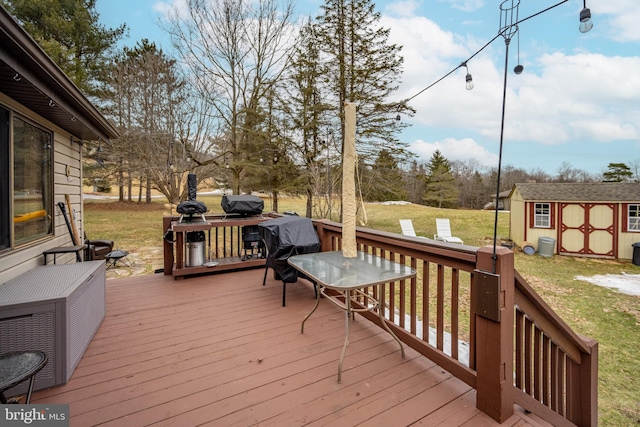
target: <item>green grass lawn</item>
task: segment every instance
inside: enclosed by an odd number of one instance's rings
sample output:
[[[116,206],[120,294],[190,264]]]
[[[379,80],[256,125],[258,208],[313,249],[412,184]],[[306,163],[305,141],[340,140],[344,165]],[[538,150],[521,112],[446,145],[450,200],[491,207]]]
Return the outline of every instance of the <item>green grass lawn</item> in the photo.
[[[576,276],[592,276],[598,274],[640,274],[640,267],[628,262],[557,256],[546,258],[516,251],[515,260],[516,268],[545,300],[576,333],[594,338],[599,342],[599,424],[603,426],[625,426],[640,425],[640,297],[627,295],[583,281],[575,280]],[[169,213],[169,205],[159,202],[146,205],[89,200],[85,202],[85,230],[90,238],[98,239],[105,238],[115,240],[117,248],[133,252],[162,247],[162,216]],[[412,219],[417,234],[432,238],[435,231],[435,217],[449,217],[453,234],[463,239],[466,244],[480,246],[492,244],[495,214],[491,211],[449,210],[413,205],[396,205],[366,204],[367,228],[400,233],[399,218]],[[279,211],[295,211],[302,215],[305,211],[305,199],[280,198]],[[206,196],[197,198],[206,204],[212,213],[223,213],[219,196]],[[509,213],[501,212],[498,216],[498,238],[508,238]],[[270,202],[265,200],[265,211],[269,211]],[[153,271],[150,265],[147,272]]]

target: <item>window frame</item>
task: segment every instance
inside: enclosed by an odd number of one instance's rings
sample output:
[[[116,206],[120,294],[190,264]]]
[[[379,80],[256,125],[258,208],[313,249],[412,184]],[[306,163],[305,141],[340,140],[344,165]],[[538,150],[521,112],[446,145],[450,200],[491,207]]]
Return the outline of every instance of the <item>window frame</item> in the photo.
[[[0,104],[0,253],[11,249],[12,220],[11,205],[11,189],[13,186],[10,169],[12,161],[11,156],[11,111]]]
[[[5,135],[0,135],[0,151],[2,155],[0,159],[1,176],[0,204],[0,218],[2,219],[0,227],[0,254],[10,253],[12,251],[36,245],[44,240],[53,238],[55,234],[55,227],[54,223],[55,211],[55,165],[54,154],[55,132],[32,118],[13,109],[5,104],[0,104],[0,120],[8,119],[5,126],[0,125],[0,131]],[[43,232],[36,233],[23,239],[18,242],[14,217],[16,213],[15,187],[16,179],[16,170],[15,163],[16,147],[15,128],[14,124],[17,119],[25,124],[40,131],[48,137],[48,153],[46,170],[42,176],[42,184],[40,190],[47,193],[43,195],[44,203],[43,208],[47,213],[47,217],[50,222]]]
[[[626,230],[627,232],[640,233],[640,203],[630,203],[626,205],[625,213],[627,218],[625,222]],[[636,210],[635,211],[635,215],[632,216],[632,209]],[[635,220],[635,223],[632,228],[632,220]]]
[[[551,203],[547,202],[534,202],[532,206],[533,218],[533,228],[537,228],[552,229],[552,208]],[[540,224],[538,219],[546,219],[546,224]],[[539,207],[542,211],[546,208],[547,213],[538,213]]]

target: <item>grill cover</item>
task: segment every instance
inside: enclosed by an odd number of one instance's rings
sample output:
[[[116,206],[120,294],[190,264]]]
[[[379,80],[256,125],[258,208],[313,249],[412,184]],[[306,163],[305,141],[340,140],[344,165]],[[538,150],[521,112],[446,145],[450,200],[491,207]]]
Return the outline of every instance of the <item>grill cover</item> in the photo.
[[[280,276],[281,280],[286,283],[292,283],[297,281],[298,275],[298,271],[288,264],[287,260],[290,256],[301,254],[318,252],[320,248],[320,243],[314,227],[311,220],[307,218],[295,216],[284,216],[257,224],[260,228],[268,250],[268,254],[265,266],[273,268],[277,276]]]
[[[207,207],[203,202],[195,200],[188,200],[182,202],[178,205],[176,209],[178,213],[185,215],[192,215],[196,214],[198,215],[203,214],[207,212]]]
[[[224,195],[222,198],[221,205],[225,213],[229,214],[252,215],[258,215],[262,213],[264,206],[264,202],[260,197],[249,195],[242,195],[230,196]]]
[[[197,182],[195,174],[188,174],[187,181],[188,196],[188,200],[180,203],[176,208],[177,212],[183,215],[200,215],[206,213],[208,209],[204,203],[196,200],[197,188]]]

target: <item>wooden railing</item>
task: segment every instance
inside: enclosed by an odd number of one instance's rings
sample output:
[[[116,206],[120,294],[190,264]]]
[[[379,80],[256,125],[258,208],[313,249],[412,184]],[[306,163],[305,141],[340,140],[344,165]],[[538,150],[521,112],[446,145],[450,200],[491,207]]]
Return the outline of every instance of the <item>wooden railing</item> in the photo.
[[[597,424],[597,397],[598,343],[592,339],[578,336],[555,314],[516,271],[515,280],[515,402],[533,412],[537,413],[557,426],[568,425],[592,426]]]
[[[515,270],[513,252],[506,248],[481,248],[445,243],[419,237],[411,237],[358,227],[356,234],[358,249],[416,268],[417,274],[413,279],[387,284],[383,295],[377,295],[374,289],[369,290],[375,298],[384,298],[388,310],[384,316],[389,326],[401,340],[477,390],[477,407],[501,423],[514,414],[514,403],[554,425],[597,426],[597,342],[577,336],[544,302]],[[341,249],[341,224],[324,220],[314,222],[324,251]],[[365,311],[364,316],[378,324],[378,315]]]

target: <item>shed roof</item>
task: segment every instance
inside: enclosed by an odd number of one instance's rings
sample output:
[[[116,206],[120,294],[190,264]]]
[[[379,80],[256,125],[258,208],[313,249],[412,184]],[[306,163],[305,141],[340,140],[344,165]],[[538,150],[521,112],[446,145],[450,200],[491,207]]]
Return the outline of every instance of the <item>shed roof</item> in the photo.
[[[517,188],[524,200],[535,201],[551,201],[602,202],[640,202],[640,183],[595,182],[593,183],[519,183],[514,185],[512,192]]]
[[[80,91],[35,41],[1,5],[0,7],[0,91],[19,102],[76,137],[87,140],[108,139],[117,137],[118,133],[115,128]]]

